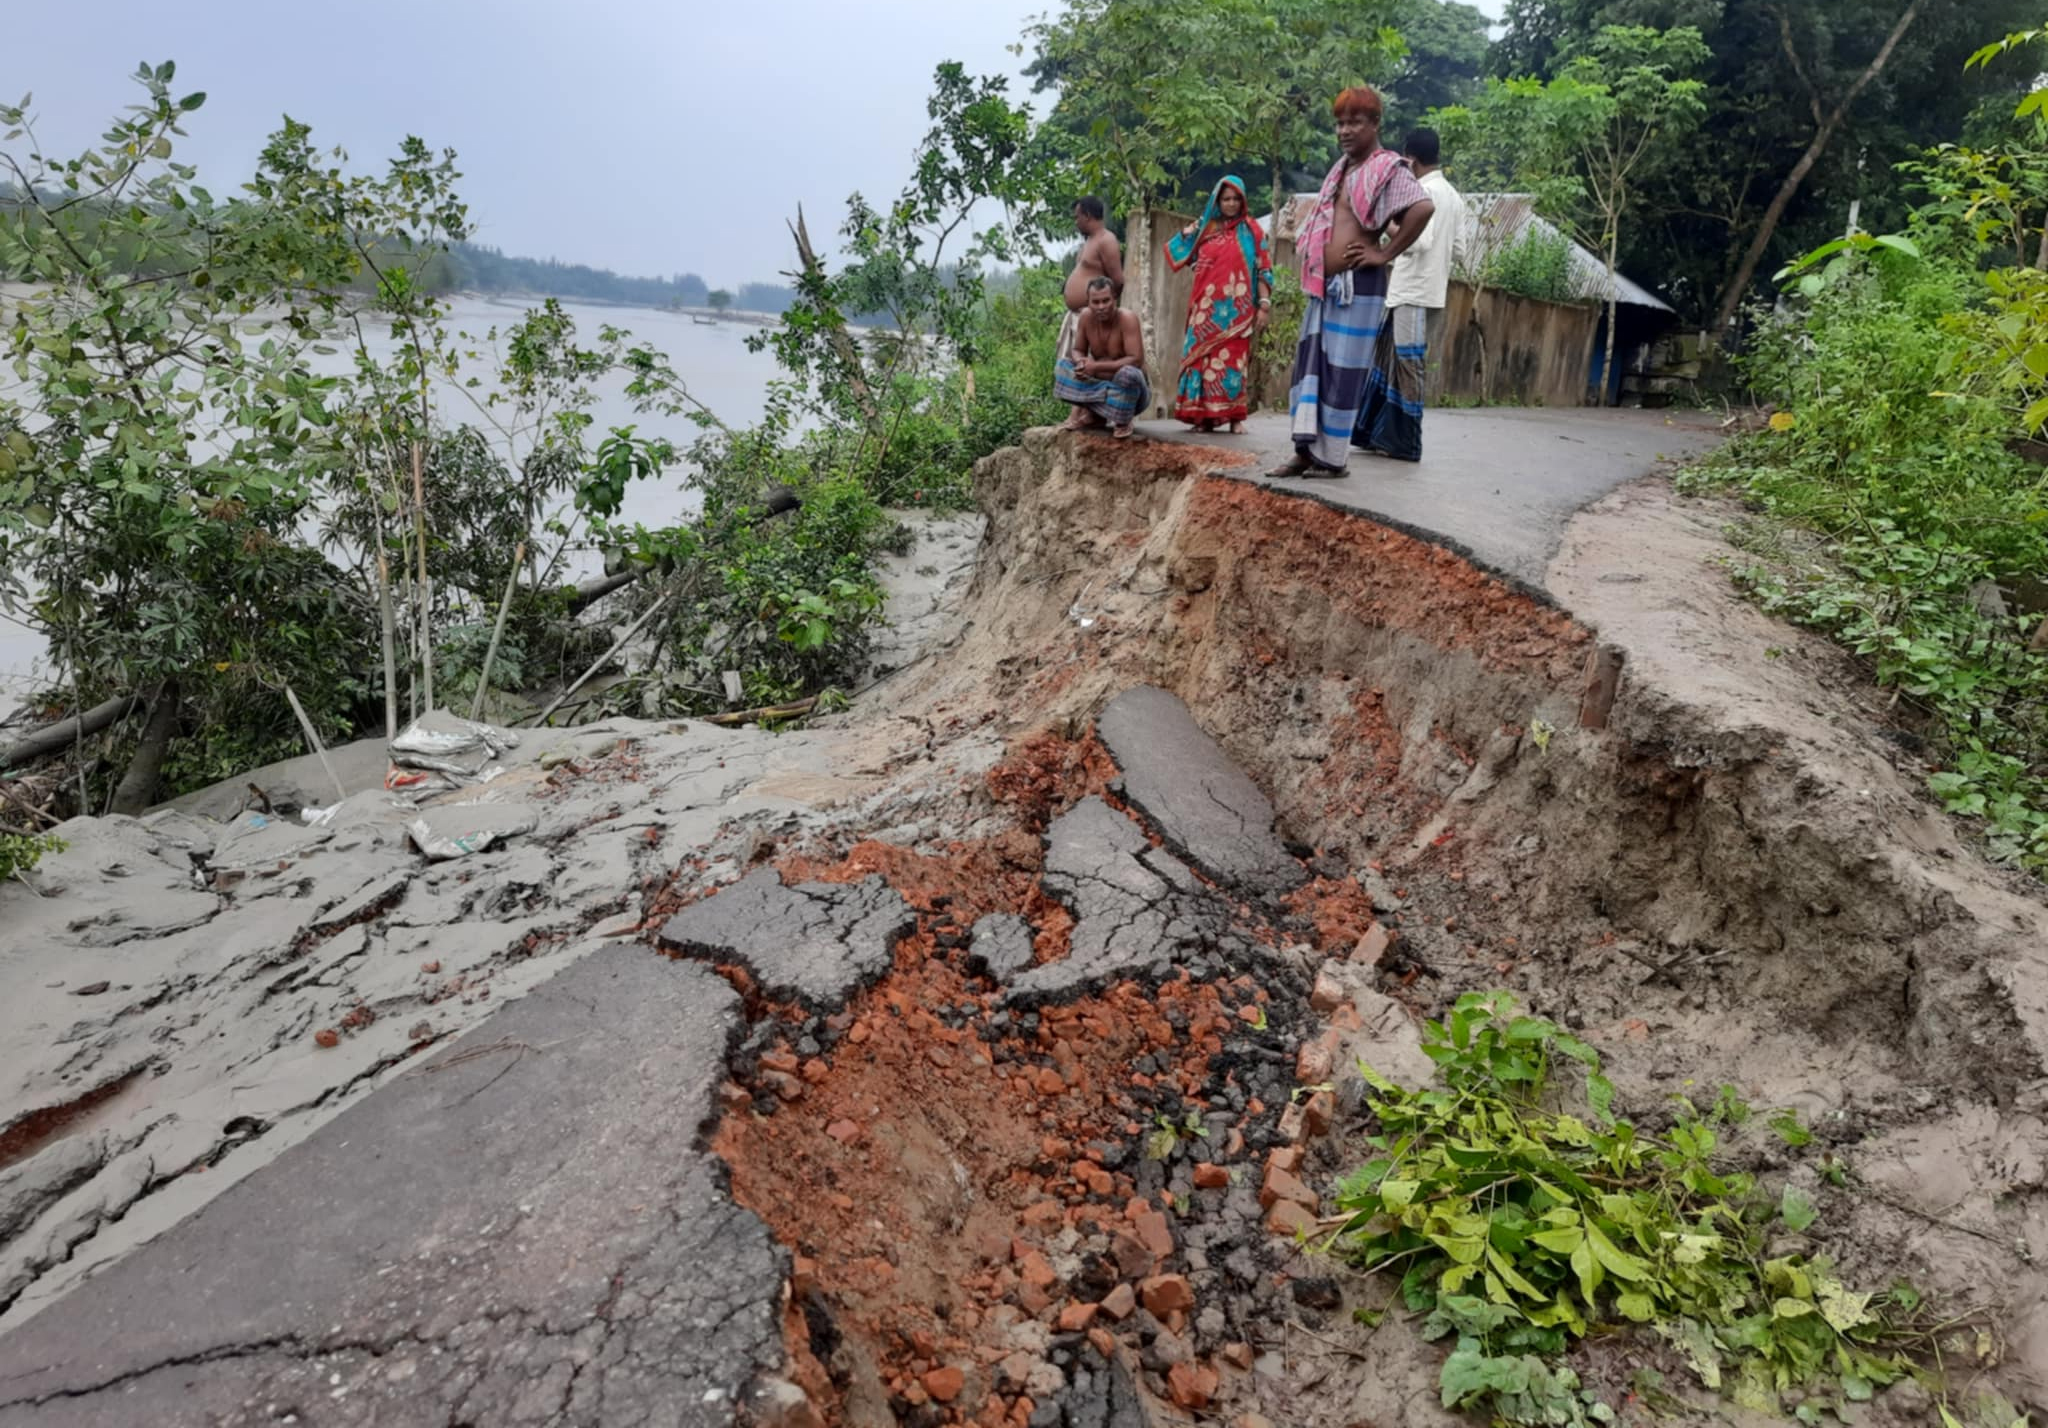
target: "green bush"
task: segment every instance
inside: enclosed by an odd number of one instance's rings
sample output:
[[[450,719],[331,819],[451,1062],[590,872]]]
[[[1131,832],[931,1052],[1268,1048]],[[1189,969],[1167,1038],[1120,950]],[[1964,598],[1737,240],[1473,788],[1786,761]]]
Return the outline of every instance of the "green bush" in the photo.
[[[1484,286],[1538,300],[1557,303],[1572,303],[1581,301],[1572,274],[1572,241],[1563,234],[1532,223],[1514,242],[1489,255],[1482,267],[1481,280]]]
[[[1707,1113],[1676,1097],[1676,1124],[1657,1136],[1611,1114],[1613,1095],[1593,1050],[1548,1021],[1519,1015],[1507,992],[1463,995],[1447,1018],[1426,1023],[1423,1049],[1436,1064],[1439,1085],[1409,1090],[1364,1066],[1377,1154],[1338,1188],[1337,1206],[1349,1215],[1334,1244],[1363,1268],[1399,1275],[1402,1300],[1423,1319],[1422,1336],[1457,1341],[1439,1374],[1445,1407],[1482,1406],[1504,1423],[1573,1425],[1617,1422],[1617,1413],[1557,1360],[1575,1340],[1641,1326],[1667,1339],[1705,1387],[1723,1391],[1747,1408],[1776,1414],[1786,1393],[1802,1397],[1801,1417],[1864,1398],[1906,1373],[1919,1296],[1852,1292],[1820,1256],[1764,1248],[1777,1227],[1803,1232],[1816,1218],[1811,1202],[1793,1189],[1777,1200],[1760,1194],[1753,1177],[1718,1165],[1721,1128],[1747,1120],[1749,1109],[1727,1090]],[[1568,1061],[1583,1071],[1576,1096],[1552,1084],[1551,1071]]]
[[[1744,366],[1755,391],[1778,406],[1770,429],[1733,444],[1687,479],[1690,485],[1734,487],[1764,519],[1738,538],[1757,555],[1735,573],[1767,609],[1831,635],[1869,662],[1875,678],[1921,712],[1942,764],[1929,786],[1953,812],[1983,820],[1994,857],[2048,873],[2048,660],[2026,648],[2038,617],[2002,613],[1991,593],[2048,570],[2048,475],[2011,449],[2017,426],[1997,384],[1970,380],[1996,323],[1984,275],[1960,260],[1923,260],[1876,242],[1831,264],[1801,316],[1763,320]],[[1826,538],[1818,549],[1790,558],[1774,527],[1808,527]]]
[[[32,870],[46,853],[61,851],[67,846],[62,840],[50,835],[37,835],[0,832],[0,881],[4,881],[22,872]]]

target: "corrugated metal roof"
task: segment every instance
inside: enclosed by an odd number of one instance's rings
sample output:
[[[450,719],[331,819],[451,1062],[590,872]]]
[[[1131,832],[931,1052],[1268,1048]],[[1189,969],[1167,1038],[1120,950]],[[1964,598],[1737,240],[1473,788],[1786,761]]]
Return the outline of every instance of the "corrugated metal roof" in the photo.
[[[1534,213],[1531,195],[1471,193],[1464,195],[1468,206],[1467,228],[1468,254],[1464,268],[1475,274],[1490,255],[1513,245],[1532,229],[1553,237],[1560,232],[1552,222]],[[1570,240],[1572,273],[1575,295],[1584,301],[1605,302],[1608,296],[1608,277],[1604,260],[1575,240]],[[1676,312],[1668,303],[1619,272],[1615,274],[1615,296],[1619,302],[1649,307],[1666,312]]]
[[[1560,232],[1552,222],[1534,213],[1531,195],[1470,193],[1463,195],[1468,205],[1466,258],[1458,276],[1473,278],[1490,255],[1512,246],[1531,228],[1551,236]],[[1605,302],[1608,294],[1605,261],[1577,241],[1571,239],[1571,267],[1575,297],[1588,302]],[[1313,192],[1294,195],[1276,225],[1270,212],[1263,221],[1269,233],[1292,241],[1317,198]],[[1615,274],[1616,297],[1619,302],[1675,313],[1669,304],[1622,273]]]

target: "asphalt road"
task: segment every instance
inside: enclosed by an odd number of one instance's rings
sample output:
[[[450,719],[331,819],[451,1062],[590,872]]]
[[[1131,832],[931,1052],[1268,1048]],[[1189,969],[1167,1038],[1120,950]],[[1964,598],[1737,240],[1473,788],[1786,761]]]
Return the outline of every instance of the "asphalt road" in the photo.
[[[1434,409],[1424,417],[1424,459],[1413,465],[1354,450],[1344,477],[1270,481],[1259,474],[1294,454],[1286,416],[1258,413],[1241,436],[1198,434],[1171,420],[1138,424],[1142,436],[1251,453],[1260,465],[1226,473],[1357,511],[1453,548],[1498,573],[1539,591],[1571,516],[1626,481],[1696,458],[1718,443],[1717,418],[1708,413],[1524,408]]]

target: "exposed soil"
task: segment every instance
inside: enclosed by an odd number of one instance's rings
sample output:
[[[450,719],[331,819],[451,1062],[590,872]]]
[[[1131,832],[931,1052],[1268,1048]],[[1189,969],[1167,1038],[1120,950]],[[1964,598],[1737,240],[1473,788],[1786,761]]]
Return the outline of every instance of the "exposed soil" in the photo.
[[[2048,1394],[2048,1217],[2042,1204],[2048,998],[2024,975],[2048,947],[2041,895],[1976,861],[1913,787],[1914,772],[1856,752],[1890,748],[1848,679],[1831,691],[1813,680],[1832,655],[1740,606],[1714,567],[1710,519],[1674,506],[1582,517],[1555,579],[1577,619],[1425,542],[1304,500],[1209,476],[1216,453],[1035,434],[980,473],[990,530],[954,641],[930,666],[877,694],[944,744],[952,730],[1001,731],[1009,752],[940,819],[966,839],[822,840],[779,862],[786,880],[885,877],[921,915],[891,974],[832,1018],[764,1021],[735,1064],[739,1085],[716,1137],[736,1192],[798,1256],[789,1326],[794,1364],[828,1422],[1105,1423],[1104,1380],[1135,1386],[1151,1419],[1248,1414],[1314,1426],[1437,1422],[1434,1351],[1395,1316],[1370,1334],[1346,1316],[1386,1292],[1267,1233],[1266,1152],[1302,1145],[1309,1198],[1361,1157],[1353,1051],[1395,1066],[1413,1053],[1413,1019],[1471,987],[1507,986],[1599,1045],[1633,1115],[1657,1125],[1673,1092],[1728,1083],[1760,1107],[1793,1106],[1856,1174],[1843,1189],[1820,1184],[1812,1163],[1757,1134],[1733,1148],[1772,1188],[1791,1178],[1822,1203],[1824,1246],[1852,1277],[1879,1285],[1903,1274],[1960,1309],[1992,1309],[2001,1347],[1970,1372],[2024,1405]],[[1047,823],[1088,793],[1118,801],[1117,769],[1090,732],[1101,704],[1137,682],[1171,689],[1272,797],[1310,881],[1267,913],[1239,906],[1260,945],[1292,949],[1294,975],[1127,984],[1022,1019],[964,965],[969,929],[984,914],[1022,914],[1041,963],[1064,957],[1072,918],[1038,885]],[[1579,727],[1588,666],[1603,642],[1628,661],[1606,728]],[[1190,1306],[1111,1319],[1110,1294],[1160,1274],[1188,1276]],[[1624,1402],[1635,1367],[1672,1368],[1647,1344],[1590,1353],[1581,1370]],[[1170,1204],[1171,1248],[1115,1264],[1118,1239]],[[1318,965],[1346,990],[1325,1024],[1305,995]],[[1900,1389],[1867,1422],[1919,1421],[1926,1399]],[[1904,849],[1874,844],[1873,810],[1914,824]],[[1229,1106],[1252,1067],[1276,1068],[1281,1087]],[[1301,1111],[1327,1096],[1328,1140],[1302,1133]],[[1157,1137],[1192,1110],[1213,1136]],[[1684,608],[1643,599],[1649,568]],[[1747,680],[1743,699],[1701,697]]]

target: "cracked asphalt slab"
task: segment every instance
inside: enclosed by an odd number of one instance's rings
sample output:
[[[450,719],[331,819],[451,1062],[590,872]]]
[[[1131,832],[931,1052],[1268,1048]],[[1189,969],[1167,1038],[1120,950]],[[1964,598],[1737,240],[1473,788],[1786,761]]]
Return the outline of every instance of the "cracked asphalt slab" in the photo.
[[[1019,1006],[1069,999],[1100,989],[1114,980],[1141,975],[1163,978],[1182,965],[1200,978],[1219,965],[1242,968],[1261,956],[1260,948],[1232,925],[1229,905],[1168,851],[1152,846],[1143,826],[1093,794],[1054,821],[1049,829],[1042,887],[1068,907],[1075,917],[1067,958],[1030,968],[1009,980],[1007,998]]]
[[[79,1282],[179,1221],[401,1071],[427,1047],[443,1044],[638,922],[642,883],[673,871],[667,848],[685,849],[706,885],[739,877],[748,840],[814,813],[815,802],[849,786],[831,771],[849,761],[830,737],[621,721],[528,740],[500,777],[470,796],[525,810],[535,830],[487,853],[430,864],[408,842],[413,813],[376,787],[349,797],[325,824],[240,812],[225,826],[173,807],[138,819],[77,819],[59,831],[71,846],[47,858],[30,880],[0,885],[0,1134],[0,1333],[27,1320]],[[549,772],[538,763],[551,746],[572,762]]]
[[[1119,767],[1123,796],[1161,831],[1169,847],[1206,874],[1254,896],[1292,891],[1307,875],[1276,833],[1276,815],[1271,801],[1199,726],[1182,700],[1158,687],[1138,686],[1119,695],[1104,708],[1097,721],[1097,733]]]
[[[756,1377],[781,1360],[777,1318],[785,1264],[759,1220],[731,1204],[700,1137],[739,1017],[739,997],[711,970],[618,944],[586,956],[428,1062],[412,1069],[192,1217],[0,1340],[0,1424],[58,1425],[393,1421],[726,1424]]]
[[[763,868],[671,917],[658,936],[659,944],[688,956],[744,964],[764,994],[779,1000],[795,1000],[814,1010],[835,1010],[851,993],[887,972],[896,942],[915,928],[915,915],[904,899],[876,875],[852,884],[807,883],[787,886],[773,869]]]

